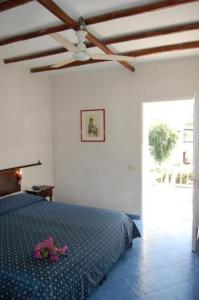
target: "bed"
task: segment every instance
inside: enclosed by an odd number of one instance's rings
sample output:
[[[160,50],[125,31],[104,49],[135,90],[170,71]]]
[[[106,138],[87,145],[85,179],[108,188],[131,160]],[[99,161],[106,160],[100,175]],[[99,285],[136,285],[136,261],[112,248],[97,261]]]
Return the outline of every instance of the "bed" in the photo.
[[[114,211],[60,203],[49,202],[40,197],[24,193],[17,193],[17,194],[0,197],[0,299],[41,300],[54,300],[52,299],[76,300],[85,299],[98,284],[102,282],[111,267],[118,259],[126,248],[131,247],[133,238],[138,237],[139,233],[131,218],[124,214]],[[33,253],[35,245],[50,235],[53,236],[60,246],[67,244],[69,249],[68,254],[64,256],[57,262],[52,263],[46,260],[37,260],[33,258]]]

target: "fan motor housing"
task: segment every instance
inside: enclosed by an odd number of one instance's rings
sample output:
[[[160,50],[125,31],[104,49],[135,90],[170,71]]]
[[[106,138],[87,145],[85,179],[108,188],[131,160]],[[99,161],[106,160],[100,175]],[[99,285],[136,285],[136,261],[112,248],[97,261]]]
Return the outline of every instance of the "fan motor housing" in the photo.
[[[91,57],[89,53],[87,51],[83,50],[79,50],[77,51],[73,54],[73,58],[76,60],[81,61],[86,61],[90,59]]]

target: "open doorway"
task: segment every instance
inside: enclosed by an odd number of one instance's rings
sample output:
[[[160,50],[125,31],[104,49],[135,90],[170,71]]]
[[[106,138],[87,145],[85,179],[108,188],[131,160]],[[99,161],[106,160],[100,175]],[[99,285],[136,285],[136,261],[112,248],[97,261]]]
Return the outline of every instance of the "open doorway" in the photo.
[[[143,224],[147,229],[151,229],[157,228],[164,231],[174,230],[178,232],[189,233],[191,238],[192,224],[192,205],[193,183],[193,112],[194,100],[180,100],[178,101],[168,101],[143,103],[143,143],[142,196],[143,194],[142,203]]]

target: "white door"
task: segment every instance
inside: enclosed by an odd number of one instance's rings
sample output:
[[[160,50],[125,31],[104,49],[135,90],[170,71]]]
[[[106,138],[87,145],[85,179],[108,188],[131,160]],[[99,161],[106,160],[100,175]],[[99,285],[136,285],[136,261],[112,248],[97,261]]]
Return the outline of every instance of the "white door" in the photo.
[[[196,249],[199,220],[199,204],[198,206],[199,200],[199,92],[196,92],[194,96],[194,147],[193,152],[194,156],[193,169],[194,176],[193,187],[193,222],[192,241],[192,250],[195,251]]]

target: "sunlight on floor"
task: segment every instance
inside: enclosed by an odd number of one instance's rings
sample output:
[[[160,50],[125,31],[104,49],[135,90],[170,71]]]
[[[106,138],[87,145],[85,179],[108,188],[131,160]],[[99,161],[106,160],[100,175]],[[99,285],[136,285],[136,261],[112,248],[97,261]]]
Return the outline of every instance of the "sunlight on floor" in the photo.
[[[162,230],[182,231],[184,233],[186,231],[191,232],[192,220],[192,188],[169,187],[167,186],[155,186],[145,190],[144,196],[143,225],[145,227],[148,229],[158,228]]]

